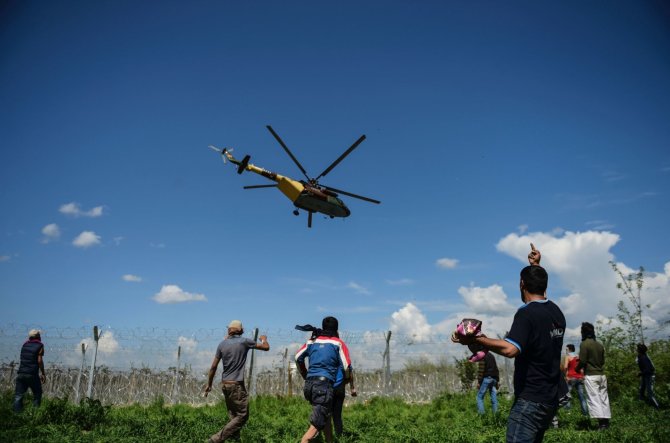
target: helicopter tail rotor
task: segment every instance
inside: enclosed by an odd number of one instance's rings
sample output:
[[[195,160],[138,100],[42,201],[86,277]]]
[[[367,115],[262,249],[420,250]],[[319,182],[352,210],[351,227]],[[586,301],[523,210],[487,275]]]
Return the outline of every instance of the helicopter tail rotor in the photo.
[[[233,149],[231,147],[230,149],[226,148],[220,149],[212,145],[208,145],[209,148],[220,154],[223,162],[225,165],[227,162],[227,154],[232,153]]]

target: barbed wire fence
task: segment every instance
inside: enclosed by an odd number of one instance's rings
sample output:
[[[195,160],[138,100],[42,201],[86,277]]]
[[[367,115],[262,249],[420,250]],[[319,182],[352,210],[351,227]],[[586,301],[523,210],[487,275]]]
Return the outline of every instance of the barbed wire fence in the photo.
[[[48,381],[43,388],[46,396],[67,398],[76,403],[84,397],[98,399],[104,404],[120,405],[137,403],[146,404],[161,398],[167,403],[212,404],[223,399],[217,388],[207,398],[203,395],[208,373],[216,348],[228,331],[222,328],[188,330],[153,328],[135,328],[85,327],[39,327],[45,347],[44,358]],[[391,331],[340,331],[340,336],[348,345],[354,366],[358,398],[347,397],[348,402],[364,402],[376,396],[394,396],[409,402],[426,402],[444,392],[457,392],[464,389],[454,362],[468,356],[467,348],[452,344],[448,335],[430,335],[422,336],[397,334]],[[285,396],[302,395],[303,380],[297,372],[293,358],[298,349],[310,336],[307,332],[280,330],[260,330],[272,345],[269,352],[252,351],[247,361],[247,386],[251,395],[266,395]],[[0,390],[13,390],[22,345],[27,338],[27,331],[36,327],[11,324],[0,326]],[[502,392],[512,393],[512,364],[509,359],[497,357],[501,375],[500,383]],[[251,338],[258,335],[259,330],[255,328],[245,334]]]

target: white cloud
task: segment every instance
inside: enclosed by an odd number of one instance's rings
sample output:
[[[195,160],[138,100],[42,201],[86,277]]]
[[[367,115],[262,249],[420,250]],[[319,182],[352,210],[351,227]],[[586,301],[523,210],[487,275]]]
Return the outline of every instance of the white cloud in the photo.
[[[10,260],[10,256],[6,255],[2,255],[1,257],[0,255],[0,262],[5,262]]]
[[[498,250],[517,259],[522,266],[526,264],[531,241],[542,253],[542,264],[550,274],[548,297],[560,306],[567,319],[566,343],[580,343],[580,324],[585,320],[595,324],[601,322],[611,327],[619,324],[616,318],[612,319],[617,313],[617,303],[625,297],[617,287],[618,278],[607,261],[615,260],[611,250],[621,238],[614,233],[591,231],[581,233],[555,230],[550,233],[509,234],[500,240],[496,246]],[[439,350],[444,355],[461,358],[468,349],[448,343],[448,337],[462,318],[477,318],[483,322],[483,332],[490,337],[503,337],[511,326],[516,309],[521,303],[516,286],[510,290],[514,294],[510,300],[499,283],[484,288],[472,285],[459,287],[458,291],[466,305],[451,304],[448,308],[443,319],[431,325],[422,310],[423,302],[404,303],[390,318],[389,325],[397,341],[396,346],[412,346],[413,356],[425,351],[427,356],[431,357],[429,346]],[[642,296],[643,305],[651,305],[643,310],[643,324],[647,327],[646,338],[659,334],[658,327],[670,321],[670,261],[665,264],[662,272],[646,272]],[[625,276],[637,271],[620,262],[616,264]]]
[[[569,327],[580,324],[583,320],[592,322],[600,315],[603,319],[617,315],[617,301],[624,299],[624,295],[617,287],[620,278],[613,271],[609,263],[615,260],[611,250],[621,239],[616,233],[595,231],[577,232],[566,231],[561,235],[554,235],[546,233],[533,233],[523,236],[510,234],[500,240],[496,246],[499,251],[509,255],[526,264],[531,241],[542,253],[542,264],[547,270],[550,278],[548,291],[549,299],[555,292],[567,291],[569,295],[558,298],[554,298],[566,315]],[[644,320],[645,326],[652,329],[670,319],[670,261],[660,273],[650,272],[646,274],[642,297],[643,304],[652,306],[645,312],[649,315]],[[616,263],[620,270],[626,275],[636,272],[622,263]]]
[[[97,245],[101,243],[101,237],[92,231],[83,231],[73,240],[72,244],[77,247],[86,248]]]
[[[356,292],[363,295],[370,295],[371,293],[368,289],[355,282],[352,281],[347,284],[347,288],[352,289]]]
[[[43,235],[42,243],[48,243],[56,240],[60,237],[61,233],[60,234],[60,229],[56,223],[52,223],[43,227],[41,231]]]
[[[403,307],[391,315],[390,329],[395,333],[411,337],[418,342],[426,341],[430,338],[431,332],[431,327],[422,311],[412,303],[408,303]]]
[[[113,241],[116,246],[119,246],[122,240],[124,240],[124,237],[122,236],[118,236],[113,238]]]
[[[441,258],[436,261],[436,266],[443,269],[454,269],[458,265],[459,261],[460,260],[449,258]]]
[[[195,294],[184,291],[177,285],[163,285],[160,291],[151,298],[158,303],[163,304],[167,304],[197,301],[207,301],[207,298],[202,294]]]
[[[103,206],[98,206],[91,209],[87,211],[82,210],[79,204],[74,202],[69,203],[61,205],[58,211],[66,215],[71,216],[76,218],[81,216],[93,218],[103,216]]]
[[[110,354],[117,352],[120,348],[118,341],[114,337],[114,333],[110,330],[102,331],[99,336],[98,347],[98,351],[103,353]],[[76,347],[76,352],[81,352],[81,346],[82,342],[85,345],[87,352],[94,349],[95,343],[94,338],[87,338],[80,341],[80,342]]]
[[[512,312],[516,309],[507,300],[507,296],[500,285],[495,284],[485,288],[472,286],[468,287],[459,287],[458,292],[463,298],[469,308],[478,313],[489,314]],[[519,305],[522,303],[519,296]]]
[[[126,274],[122,276],[122,278],[123,280],[129,282],[141,282],[142,280],[142,278],[138,276],[131,274]]]
[[[179,336],[178,339],[178,346],[180,346],[183,353],[192,353],[196,351],[198,343],[196,339]]]

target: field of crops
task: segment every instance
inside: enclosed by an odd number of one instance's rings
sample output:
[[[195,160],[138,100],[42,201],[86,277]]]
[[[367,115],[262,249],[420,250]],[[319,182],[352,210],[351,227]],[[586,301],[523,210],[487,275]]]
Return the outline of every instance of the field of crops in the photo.
[[[92,401],[76,406],[63,399],[46,399],[38,410],[27,404],[23,414],[14,414],[11,410],[11,392],[5,392],[0,407],[0,442],[116,442],[120,443],[141,442],[203,442],[226,422],[225,405],[194,407],[185,405],[167,406],[160,399],[148,406],[111,407]],[[376,398],[364,404],[351,405],[344,410],[345,434],[338,441],[342,443],[357,442],[380,443],[417,442],[504,442],[507,413],[511,405],[509,400],[501,398],[501,409],[496,417],[490,414],[480,418],[476,412],[474,391],[467,394],[446,394],[427,404],[408,404],[399,399]],[[658,411],[628,396],[612,403],[613,419],[609,431],[596,431],[593,424],[582,418],[577,405],[569,410],[560,410],[560,428],[547,430],[544,442],[670,442],[670,415],[665,408]],[[287,398],[261,396],[251,400],[251,417],[241,435],[242,442],[259,443],[297,442],[306,429],[310,408],[307,402],[297,397]]]

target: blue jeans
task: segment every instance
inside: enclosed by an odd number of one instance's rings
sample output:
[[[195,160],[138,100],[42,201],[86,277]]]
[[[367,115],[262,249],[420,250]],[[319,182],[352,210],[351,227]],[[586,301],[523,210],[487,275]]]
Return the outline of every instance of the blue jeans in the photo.
[[[573,392],[571,391],[576,388],[581,408],[582,415],[588,415],[588,410],[585,390],[583,382],[583,379],[568,379],[567,383],[569,387],[569,392]],[[568,402],[565,406],[566,410],[571,408],[571,402]]]
[[[550,424],[552,419],[556,413],[557,407],[534,402],[519,398],[516,398],[509,414],[507,427],[506,440],[507,443],[538,443],[542,441],[546,430]]]
[[[479,414],[485,414],[484,401],[484,397],[486,392],[490,390],[491,401],[494,414],[498,411],[497,392],[496,388],[497,382],[494,378],[490,377],[484,377],[477,395],[477,406]]]
[[[13,408],[15,412],[21,412],[23,408],[23,398],[28,389],[30,388],[33,394],[33,404],[35,407],[39,407],[41,403],[42,393],[42,387],[40,379],[38,375],[18,374],[16,380],[15,394]]]

